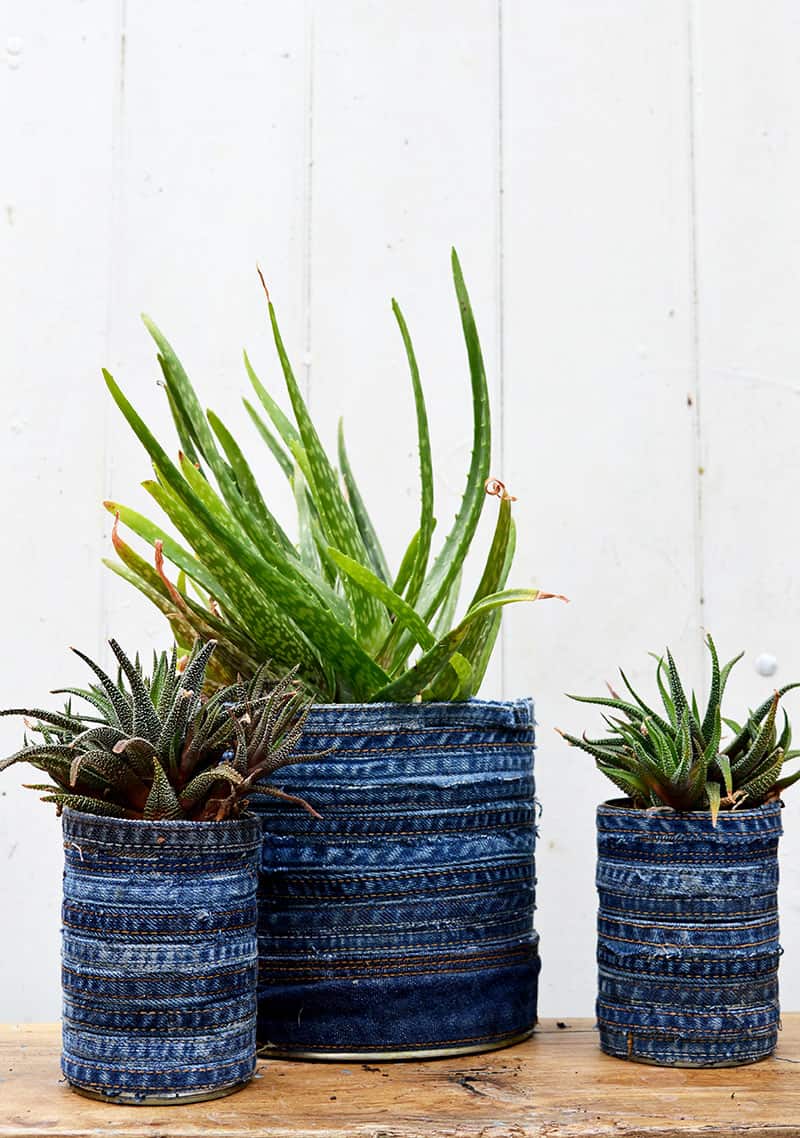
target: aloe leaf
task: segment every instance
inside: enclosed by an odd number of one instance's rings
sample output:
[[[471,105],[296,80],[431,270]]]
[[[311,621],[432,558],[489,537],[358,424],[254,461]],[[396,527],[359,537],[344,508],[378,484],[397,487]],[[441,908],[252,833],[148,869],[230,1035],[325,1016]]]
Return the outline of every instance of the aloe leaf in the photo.
[[[210,514],[203,515],[200,509],[193,510],[161,483],[151,481],[143,484],[212,573],[224,578],[238,619],[250,634],[261,655],[273,658],[278,665],[289,666],[299,661],[310,678],[319,673],[321,665],[315,652],[300,629],[287,614],[276,593],[267,591],[256,582],[261,572],[271,576],[269,580],[279,579],[281,593],[289,587],[288,582],[253,553],[227,531],[221,529]]]
[[[335,472],[322,446],[295,378],[281,338],[274,307],[268,298],[269,313],[275,343],[283,371],[285,382],[308,461],[307,478],[323,529],[329,543],[364,565],[369,558],[351,510],[344,498],[338,484]],[[346,581],[345,585],[360,644],[367,650],[377,650],[390,628],[385,610],[376,599],[352,582]]]
[[[164,554],[169,561],[183,571],[222,604],[226,604],[226,594],[223,586],[216,577],[212,576],[205,565],[184,548],[162,529],[143,515],[117,502],[108,500],[102,504],[113,515],[118,515],[120,522],[138,536],[154,547],[158,540],[162,543]]]
[[[267,413],[285,446],[291,450],[292,443],[302,443],[301,435],[269,393],[258,377],[253,368],[245,351],[244,356],[245,367],[251,383],[264,409]]]
[[[227,573],[227,584],[248,629],[252,629],[256,640],[259,626],[264,633],[263,654],[289,666],[301,662],[312,680],[322,661],[334,661],[350,696],[356,700],[365,698],[385,681],[386,675],[333,616],[305,586],[300,586],[284,573],[251,554],[250,548],[234,540],[215,523],[213,516],[189,510],[158,483],[145,485],[212,572]]]
[[[513,556],[514,535],[511,514],[511,499],[503,498],[500,502],[493,538],[482,575],[474,594],[470,608],[483,597],[495,592],[504,586],[510,566],[509,545]],[[501,615],[499,611],[493,611],[473,624],[461,648],[461,653],[470,664],[472,673],[470,694],[476,693],[482,681],[488,661],[487,641],[490,637],[492,648],[498,632]],[[435,687],[432,698],[442,700],[456,698],[447,676],[443,675]],[[452,614],[443,612],[443,633],[452,624]]]
[[[188,423],[179,404],[175,400],[169,385],[169,378],[163,357],[159,355],[158,360],[167,383],[165,389],[169,407],[176,430],[181,448],[187,455],[191,461],[197,464],[198,468],[201,468],[201,464],[199,455],[195,448],[195,441]],[[201,469],[201,473],[205,474]]]
[[[287,479],[291,480],[293,465],[292,459],[283,448],[280,443],[271,432],[258,413],[249,401],[244,398],[243,403],[251,419],[259,433],[278,463]]]
[[[472,622],[486,613],[507,604],[542,599],[546,596],[538,590],[510,589],[485,597],[470,609],[462,621],[453,630],[440,640],[403,674],[372,695],[373,701],[408,702],[430,685],[442,669],[447,666],[454,653],[459,650]]]
[[[374,572],[388,585],[391,576],[381,544],[355,479],[346,449],[342,418],[338,425],[338,460],[347,493],[348,500]]]
[[[216,478],[224,477],[226,470],[225,464],[217,448],[212,434],[198,399],[184,368],[170,344],[155,324],[147,315],[143,314],[142,319],[145,326],[157,345],[163,362],[162,367],[170,395],[177,405],[183,418],[187,423],[200,454],[212,470]]]
[[[477,329],[457,255],[453,249],[452,254],[453,277],[470,368],[474,422],[472,452],[465,490],[454,524],[431,568],[420,591],[417,607],[424,619],[429,619],[438,608],[450,584],[462,565],[475,533],[485,500],[485,483],[488,476],[491,450],[491,433],[488,388]]]
[[[432,629],[436,639],[441,639],[453,626],[460,596],[462,581],[462,571],[460,571],[453,580],[438,612],[433,622]],[[489,619],[493,616],[499,617],[501,613],[495,612],[485,619]]]
[[[376,574],[341,551],[329,545],[328,554],[343,574],[356,582],[362,588],[381,601],[396,618],[395,622],[408,630],[423,649],[432,648],[436,643],[436,639],[431,631],[410,604],[395,592]]]
[[[208,420],[223,449],[232,469],[238,487],[247,505],[278,547],[294,556],[295,550],[289,538],[265,503],[254,475],[235,439],[225,425],[214,412],[209,410],[207,414]]]
[[[412,606],[416,604],[426,573],[435,521],[433,516],[434,500],[433,471],[429,429],[423,389],[412,341],[403,315],[397,301],[392,299],[392,307],[403,341],[408,361],[413,390],[417,423],[420,480],[420,515],[419,536],[415,560],[407,590],[407,599]]]
[[[416,553],[420,536],[418,530],[413,536],[403,556],[399,569],[392,586],[394,592],[403,595],[407,586],[416,558]]]

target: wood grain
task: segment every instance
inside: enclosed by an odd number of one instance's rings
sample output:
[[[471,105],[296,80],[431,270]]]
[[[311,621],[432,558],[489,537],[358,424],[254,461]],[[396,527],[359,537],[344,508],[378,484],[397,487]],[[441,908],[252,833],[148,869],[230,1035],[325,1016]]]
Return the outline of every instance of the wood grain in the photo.
[[[365,1064],[262,1062],[256,1080],[236,1096],[206,1104],[169,1108],[116,1107],[83,1099],[61,1082],[58,1064],[59,1032],[57,1025],[0,1026],[0,1137],[85,1138],[111,1132],[123,1138],[269,1135],[273,1138],[521,1138],[536,1136],[559,1138],[617,1135],[656,1138],[700,1134],[729,1138],[757,1130],[762,1138],[800,1137],[800,1013],[786,1017],[777,1056],[753,1066],[721,1070],[660,1069],[616,1060],[600,1054],[590,1020],[574,1020],[559,1029],[554,1021],[545,1021],[530,1042],[482,1057],[421,1063]]]

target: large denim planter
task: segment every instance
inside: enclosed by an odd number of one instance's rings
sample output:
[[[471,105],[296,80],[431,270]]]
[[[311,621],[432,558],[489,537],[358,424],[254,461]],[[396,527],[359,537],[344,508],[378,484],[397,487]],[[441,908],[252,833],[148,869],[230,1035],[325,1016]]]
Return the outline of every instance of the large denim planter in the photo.
[[[777,845],[782,831],[779,802],[754,809],[720,813],[714,829],[708,812],[651,812],[609,804],[598,808],[598,940],[599,992],[597,1014],[602,1050],[618,1057],[670,1066],[727,1066],[752,1062],[769,1055],[776,1045],[779,1022],[778,980]]]
[[[63,820],[65,859],[63,915],[63,1074],[76,1089],[93,1096],[124,1103],[193,1101],[227,1094],[247,1082],[254,1072],[256,1051],[256,888],[260,825],[254,816],[223,822],[116,820],[65,810]]]
[[[531,701],[435,704],[324,705],[313,708],[300,748],[331,751],[322,761],[282,769],[276,779],[284,790],[305,795],[322,814],[321,822],[271,799],[250,804],[263,817],[264,835],[259,902],[259,1040],[274,1054],[331,1058],[347,1056],[395,1058],[487,1050],[513,1042],[531,1031],[536,1019],[538,940],[534,931],[534,846],[533,715]]]

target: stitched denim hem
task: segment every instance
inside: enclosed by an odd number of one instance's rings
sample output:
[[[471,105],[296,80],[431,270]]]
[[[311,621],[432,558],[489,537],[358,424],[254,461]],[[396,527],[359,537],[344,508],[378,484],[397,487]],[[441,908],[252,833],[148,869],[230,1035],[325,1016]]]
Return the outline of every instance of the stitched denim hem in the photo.
[[[755,809],[720,813],[714,827],[709,812],[652,812],[612,803],[598,807],[598,944],[599,986],[597,1017],[603,1051],[613,1055],[667,1065],[710,1066],[752,1062],[775,1049],[779,1017],[777,970],[780,955],[777,898],[777,846],[781,831],[780,803],[772,803]]]
[[[467,1040],[491,1043],[531,1027],[536,1019],[537,939],[533,931],[535,884],[534,720],[531,700],[500,702],[473,700],[462,703],[330,705],[312,707],[300,745],[301,750],[330,749],[324,760],[282,769],[274,779],[281,789],[306,796],[323,814],[321,822],[260,797],[251,802],[264,824],[259,901],[259,1039],[286,1052],[389,1051],[455,1047]]]
[[[79,1088],[119,1101],[155,1097],[209,1096],[247,1081],[254,1071],[256,1040],[257,915],[256,892],[261,826],[255,815],[220,823],[165,822],[107,819],[65,811],[63,820],[65,857],[62,947],[62,1071]]]

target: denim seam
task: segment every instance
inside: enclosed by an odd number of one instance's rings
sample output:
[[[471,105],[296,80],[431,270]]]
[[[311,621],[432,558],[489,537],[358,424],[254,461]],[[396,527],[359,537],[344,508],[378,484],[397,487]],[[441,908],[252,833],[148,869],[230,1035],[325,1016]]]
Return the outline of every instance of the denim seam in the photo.
[[[603,939],[623,943],[633,944],[645,948],[655,949],[664,948],[672,950],[701,949],[730,949],[734,951],[745,948],[756,947],[774,942],[776,937],[770,937],[754,942],[742,942],[732,945],[691,945],[642,941],[619,937],[603,932]]]
[[[756,916],[769,916],[774,920],[779,917],[779,910],[776,908],[755,913],[751,910],[732,912],[727,911],[723,914],[703,914],[703,926],[712,923],[715,928],[724,928],[724,923],[734,918],[746,918]],[[626,923],[639,923],[631,918],[644,917],[650,915],[640,910],[630,909],[619,909],[607,906],[603,906],[599,911],[599,917],[610,913],[613,919],[624,918]],[[659,912],[659,916],[680,920],[699,915],[683,912]],[[717,916],[722,917],[721,921],[717,922],[712,919]],[[656,927],[674,927],[672,926],[652,926]]]
[[[687,919],[686,913],[676,915],[684,918],[679,925],[659,923],[643,920],[624,919],[620,920],[614,917],[606,917],[604,909],[598,912],[598,923],[604,921],[618,924],[635,925],[642,930],[653,929],[693,932],[699,930],[705,931],[708,927],[708,923],[704,920]],[[712,927],[714,933],[746,930],[750,932],[776,924],[775,917],[755,922],[749,921],[742,921],[738,923],[715,922]]]
[[[117,981],[126,983],[132,981],[139,983],[163,983],[163,976],[130,975],[122,976],[115,976],[109,973],[94,974],[72,969],[62,964],[62,972],[76,976],[84,980]],[[173,973],[173,979],[182,979],[194,981],[227,978],[242,975],[249,971],[251,964],[245,967],[233,970],[228,970],[221,968],[216,972],[211,974],[198,976],[190,972],[183,975],[179,973]],[[254,964],[257,958],[254,953],[252,959]]]

